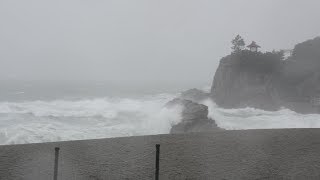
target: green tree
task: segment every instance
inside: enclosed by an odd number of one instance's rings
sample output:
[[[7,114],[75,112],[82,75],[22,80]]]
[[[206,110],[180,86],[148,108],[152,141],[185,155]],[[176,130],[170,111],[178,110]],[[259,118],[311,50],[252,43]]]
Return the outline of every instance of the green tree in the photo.
[[[237,35],[231,42],[233,46],[231,47],[233,51],[234,52],[238,52],[244,49],[245,45],[245,42],[243,38],[239,35]]]
[[[273,49],[272,54],[276,55],[279,59],[280,60],[284,60],[285,56],[284,58],[285,52],[284,50],[280,50],[278,51],[274,50]]]

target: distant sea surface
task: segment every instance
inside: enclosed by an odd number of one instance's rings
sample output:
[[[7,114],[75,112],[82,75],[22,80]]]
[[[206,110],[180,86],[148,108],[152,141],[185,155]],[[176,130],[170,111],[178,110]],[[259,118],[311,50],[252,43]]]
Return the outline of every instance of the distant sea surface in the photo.
[[[181,91],[193,87],[188,85],[182,86],[173,84],[164,86],[163,84],[133,84],[119,85],[114,83],[102,82],[89,82],[85,83],[65,82],[17,82],[8,81],[0,83],[0,144],[11,144],[32,143],[56,141],[102,138],[143,135],[162,134],[169,133],[171,126],[179,122],[182,108],[178,107],[169,109],[164,107],[165,103],[178,96]],[[212,100],[207,100],[203,102],[209,107],[209,116],[217,121],[218,126],[227,129],[256,129],[279,128],[320,128],[320,115],[314,114],[305,115],[299,114],[287,109],[282,109],[275,112],[271,112],[252,108],[234,109],[225,109],[218,107]],[[197,87],[201,89],[206,85],[199,84]]]
[[[62,81],[64,82],[58,81],[0,81],[0,101],[16,101],[14,102],[33,100],[50,100],[65,99],[72,100],[88,98],[107,97],[138,97],[148,95],[158,94],[163,93],[176,93],[186,89],[194,87],[193,85],[187,84],[163,83],[164,82],[159,83],[155,82],[151,83],[128,83],[100,82]],[[195,84],[195,86],[203,86],[202,84]]]

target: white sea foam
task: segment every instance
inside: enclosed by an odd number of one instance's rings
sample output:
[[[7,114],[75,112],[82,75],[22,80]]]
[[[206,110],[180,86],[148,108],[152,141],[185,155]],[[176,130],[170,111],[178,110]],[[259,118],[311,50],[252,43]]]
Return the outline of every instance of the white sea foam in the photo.
[[[140,135],[161,134],[169,132],[172,125],[177,123],[180,120],[181,108],[178,107],[169,109],[164,107],[165,103],[172,99],[173,95],[162,94],[152,97],[146,97],[139,99],[107,98],[73,101],[58,100],[54,101],[34,101],[17,103],[9,102],[0,102],[0,144],[30,143],[69,140],[114,137]]]
[[[288,109],[282,109],[278,111],[266,111],[259,109],[252,108],[230,109],[224,109],[219,107],[213,102],[209,100],[201,102],[209,107],[209,116],[214,119],[215,119],[218,126],[229,130],[252,129],[268,129],[291,128],[320,128],[320,114],[300,114],[295,112]]]
[[[68,140],[116,137],[139,135],[164,134],[169,132],[172,125],[177,123],[181,118],[181,107],[170,109],[163,107],[166,103],[178,95],[161,94],[142,98],[105,98],[89,99],[73,101],[60,100],[50,101],[32,101],[15,103],[13,102],[0,102],[0,144],[31,143]],[[256,129],[279,128],[320,128],[320,115],[316,114],[302,115],[286,109],[273,112],[251,108],[235,109],[224,109],[217,106],[214,102],[209,100],[202,102],[209,107],[209,116],[216,120],[218,126],[229,130],[234,129]]]

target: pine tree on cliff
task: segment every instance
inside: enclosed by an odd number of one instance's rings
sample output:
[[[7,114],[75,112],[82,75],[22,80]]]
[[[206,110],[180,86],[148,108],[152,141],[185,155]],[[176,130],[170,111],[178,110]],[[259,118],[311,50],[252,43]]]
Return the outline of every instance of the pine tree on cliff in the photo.
[[[231,47],[233,51],[234,52],[238,52],[244,49],[245,45],[245,42],[243,38],[239,35],[237,35],[231,42],[233,46]]]

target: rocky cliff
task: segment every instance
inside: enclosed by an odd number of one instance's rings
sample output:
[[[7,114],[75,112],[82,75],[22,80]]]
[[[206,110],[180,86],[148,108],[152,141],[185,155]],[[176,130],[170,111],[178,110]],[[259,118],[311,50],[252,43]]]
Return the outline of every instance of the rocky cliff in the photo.
[[[270,54],[257,53],[248,51],[242,51],[230,55],[222,59],[216,72],[211,90],[211,94],[215,102],[220,106],[228,108],[254,107],[263,109],[274,110],[279,108],[281,103],[279,100],[277,90],[277,79],[281,65],[281,62],[276,62],[275,57]],[[273,58],[268,65],[267,59],[269,58]],[[273,62],[278,65],[272,65]]]
[[[312,103],[313,98],[320,95],[320,38],[316,38],[296,45],[291,56],[284,61],[282,54],[278,52],[269,52],[265,53],[248,51],[246,50],[231,54],[221,59],[220,63],[215,75],[211,90],[211,96],[218,105],[227,108],[253,107],[268,110],[276,110],[283,106],[294,110],[298,112],[311,113],[318,111]]]
[[[213,119],[208,118],[208,107],[201,104],[202,101],[211,98],[220,106],[226,108],[239,108],[252,107],[271,111],[280,109],[281,107],[285,107],[300,113],[320,113],[320,37],[296,45],[291,56],[285,59],[282,52],[252,52],[248,50],[237,51],[221,59],[220,63],[214,77],[210,93],[195,89],[182,92],[180,97],[169,102],[167,106],[179,105],[183,106],[182,118],[180,123],[172,127],[171,133],[205,132],[221,130],[216,124]]]

